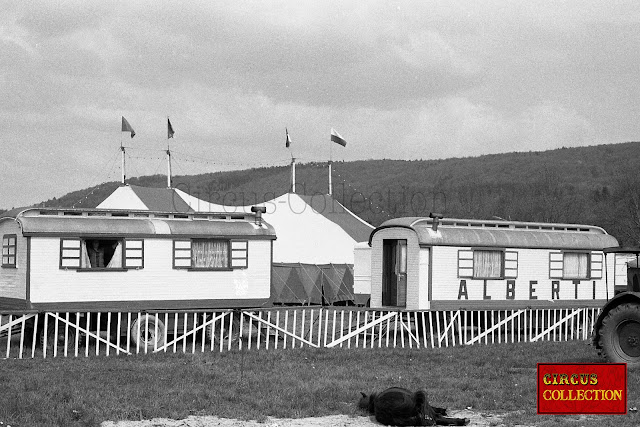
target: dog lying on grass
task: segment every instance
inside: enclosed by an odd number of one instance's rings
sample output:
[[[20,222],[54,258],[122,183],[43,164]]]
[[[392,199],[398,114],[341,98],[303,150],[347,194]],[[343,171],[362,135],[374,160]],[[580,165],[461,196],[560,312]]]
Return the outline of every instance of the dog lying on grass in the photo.
[[[469,423],[469,419],[448,417],[444,408],[433,407],[428,403],[426,390],[422,389],[415,392],[399,387],[393,387],[380,392],[375,392],[370,395],[361,392],[362,396],[359,402],[359,407],[374,415],[376,420],[382,424],[396,426],[429,426],[436,425],[461,426]]]

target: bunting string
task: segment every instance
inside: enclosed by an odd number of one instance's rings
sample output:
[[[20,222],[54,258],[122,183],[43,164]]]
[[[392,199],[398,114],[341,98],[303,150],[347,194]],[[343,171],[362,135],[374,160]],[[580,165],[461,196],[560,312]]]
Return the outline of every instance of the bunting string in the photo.
[[[117,167],[120,154],[120,149],[118,149],[116,153],[111,159],[111,161],[104,164],[102,168],[103,171],[107,171],[102,175],[105,176],[106,181],[102,182],[109,182],[113,176],[117,173]],[[87,193],[71,205],[72,208],[76,208],[78,204],[79,205],[95,192],[97,189],[101,188],[101,182],[95,186]]]
[[[120,152],[119,149],[114,156],[113,156],[109,167],[106,173],[106,182],[110,181],[112,177],[115,177],[118,172]]]
[[[195,172],[193,165],[199,165],[213,167],[263,168],[274,167],[289,167],[291,159],[287,158],[276,159],[270,162],[257,163],[221,161],[172,150],[172,162],[178,169],[182,175],[191,175],[204,172]],[[166,149],[135,146],[137,147],[125,147],[125,154],[127,162],[127,178],[132,178],[138,176],[158,174],[166,159]],[[122,153],[119,146],[113,157],[102,168],[103,172],[104,182],[118,181],[119,167],[119,157]],[[297,158],[299,166],[327,168],[326,160],[307,157]],[[100,187],[99,183],[71,206],[75,207],[81,204]],[[151,174],[140,169],[140,163],[153,163],[157,165]],[[334,174],[340,179],[340,183],[347,185],[351,191],[359,192],[348,182],[334,168]],[[390,215],[378,206],[379,211],[384,212],[388,217]],[[283,189],[290,183],[285,183]],[[287,176],[287,180],[291,177]]]
[[[176,153],[183,157],[183,161],[195,163],[201,163],[210,165],[227,166],[238,166],[254,168],[262,167],[285,166],[290,163],[290,159],[277,159],[271,162],[261,163],[254,163],[240,162],[226,161],[222,162],[200,156],[194,156],[187,153],[172,150],[172,154]]]
[[[181,171],[183,175],[187,175],[188,174],[187,171],[185,171],[181,164],[176,158],[177,157],[172,156],[172,163],[175,167]],[[173,152],[172,153],[173,155]]]
[[[341,184],[344,184],[351,190],[355,193],[364,194],[356,188],[350,183],[342,177],[338,171],[337,172],[335,168],[333,168],[333,172],[335,176],[336,176],[341,180]],[[380,213],[385,215],[387,219],[390,219],[394,217],[391,213],[382,208],[381,206],[376,203],[374,207]],[[369,199],[369,202],[371,202],[371,199]],[[344,198],[344,193],[343,196]]]

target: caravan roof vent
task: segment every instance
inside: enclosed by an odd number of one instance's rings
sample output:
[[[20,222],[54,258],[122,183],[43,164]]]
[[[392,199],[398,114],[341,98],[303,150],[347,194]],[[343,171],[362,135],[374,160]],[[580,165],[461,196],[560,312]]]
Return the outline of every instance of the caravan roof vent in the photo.
[[[432,227],[434,231],[437,231],[440,220],[443,218],[443,215],[438,213],[433,213],[432,211],[429,215],[429,217],[433,219]]]

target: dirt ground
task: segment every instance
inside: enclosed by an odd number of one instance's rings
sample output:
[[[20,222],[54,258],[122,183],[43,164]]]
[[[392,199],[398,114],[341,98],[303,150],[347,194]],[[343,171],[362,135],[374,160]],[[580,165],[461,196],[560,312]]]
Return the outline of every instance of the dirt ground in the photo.
[[[207,416],[191,416],[182,420],[175,420],[159,418],[140,421],[121,421],[117,422],[107,421],[102,423],[100,427],[211,427],[215,426],[222,427],[301,427],[305,426],[318,427],[324,426],[339,427],[368,427],[381,426],[371,417],[352,417],[345,415],[333,415],[324,417],[295,419],[279,419],[269,418],[263,422],[253,421],[244,421]],[[450,416],[455,417],[470,418],[468,426],[475,427],[491,426],[496,427],[504,426],[500,415],[477,412],[469,410],[450,411]]]

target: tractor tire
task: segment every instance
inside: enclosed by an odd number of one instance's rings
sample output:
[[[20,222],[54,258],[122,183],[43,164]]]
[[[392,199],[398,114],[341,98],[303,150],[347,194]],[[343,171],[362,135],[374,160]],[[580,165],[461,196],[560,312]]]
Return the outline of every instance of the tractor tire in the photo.
[[[632,303],[626,303],[612,309],[602,321],[599,336],[599,345],[601,349],[601,353],[608,361],[616,363],[627,363],[628,367],[640,366],[640,305]]]

